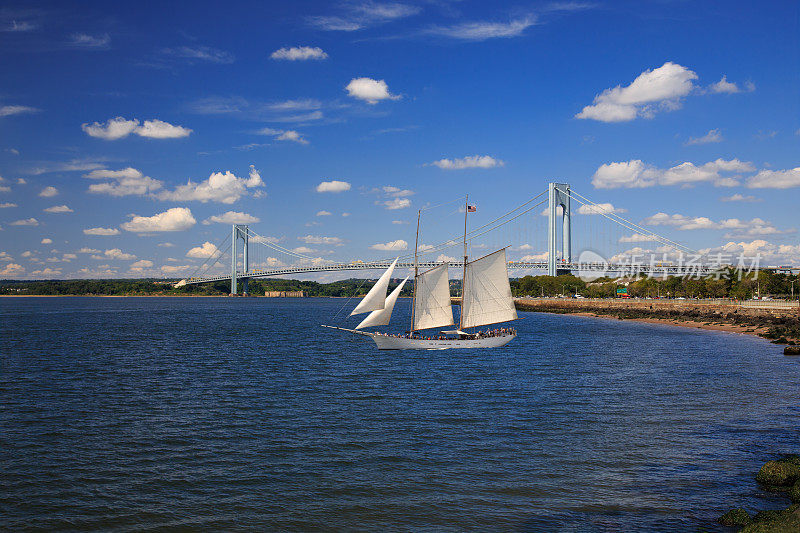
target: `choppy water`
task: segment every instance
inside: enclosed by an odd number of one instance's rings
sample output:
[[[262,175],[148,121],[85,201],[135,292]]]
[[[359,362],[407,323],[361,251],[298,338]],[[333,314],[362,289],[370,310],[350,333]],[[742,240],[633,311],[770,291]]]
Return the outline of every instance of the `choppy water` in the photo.
[[[517,324],[521,336],[505,348],[491,351],[378,352],[368,340],[320,328],[342,304],[341,300],[159,298],[0,298],[1,515],[3,527],[14,530],[183,528],[209,530],[481,530],[616,531],[717,529],[713,519],[734,504],[751,509],[786,507],[783,498],[758,491],[752,476],[764,460],[800,449],[800,360],[782,356],[781,348],[747,336],[592,318],[531,314]],[[399,301],[399,314],[407,313],[408,300]]]

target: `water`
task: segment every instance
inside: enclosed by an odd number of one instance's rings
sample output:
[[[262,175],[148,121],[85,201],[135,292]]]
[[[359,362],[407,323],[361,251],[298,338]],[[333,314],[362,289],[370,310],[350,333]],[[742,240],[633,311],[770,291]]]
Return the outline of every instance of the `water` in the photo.
[[[750,510],[785,507],[789,500],[759,491],[752,477],[764,460],[800,449],[800,360],[782,356],[781,348],[748,336],[592,318],[527,313],[517,324],[521,336],[505,348],[492,351],[377,352],[369,340],[321,328],[344,301],[319,299],[129,298],[0,298],[0,408],[1,526],[9,529],[74,530],[109,529],[294,530],[563,531],[718,530],[714,519],[731,506],[742,505]],[[397,313],[408,315],[408,300],[400,300]]]

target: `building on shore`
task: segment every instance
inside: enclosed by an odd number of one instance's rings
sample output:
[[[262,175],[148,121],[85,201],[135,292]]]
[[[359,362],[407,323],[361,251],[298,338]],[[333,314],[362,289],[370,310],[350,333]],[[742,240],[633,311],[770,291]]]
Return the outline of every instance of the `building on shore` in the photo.
[[[307,291],[300,290],[302,291],[265,291],[265,297],[278,298],[290,297],[291,298],[301,298],[308,297]]]

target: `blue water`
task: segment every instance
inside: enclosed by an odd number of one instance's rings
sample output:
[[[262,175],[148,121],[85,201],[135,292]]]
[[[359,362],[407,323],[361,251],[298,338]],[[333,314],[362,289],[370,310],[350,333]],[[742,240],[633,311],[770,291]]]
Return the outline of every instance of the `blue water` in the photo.
[[[521,335],[505,348],[490,351],[378,352],[369,340],[322,328],[344,301],[320,299],[134,298],[0,298],[1,527],[16,530],[170,529],[227,530],[618,531],[719,529],[713,521],[732,505],[755,509],[785,507],[789,500],[760,491],[752,478],[764,460],[800,449],[800,359],[782,356],[781,348],[754,337],[605,319],[527,313],[516,325]],[[408,314],[408,300],[398,302],[400,320]]]

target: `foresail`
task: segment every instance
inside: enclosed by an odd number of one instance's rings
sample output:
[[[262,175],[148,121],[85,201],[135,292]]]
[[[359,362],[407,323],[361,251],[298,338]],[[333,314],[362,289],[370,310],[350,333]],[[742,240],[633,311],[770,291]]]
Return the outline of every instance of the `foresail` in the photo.
[[[371,312],[355,329],[358,330],[366,327],[388,325],[396,302],[408,278],[407,276],[394,291],[386,298],[384,308],[377,310]]]
[[[367,294],[350,314],[351,316],[357,314],[383,309],[385,304],[387,289],[395,266],[399,258],[397,258],[383,274]]]
[[[505,250],[503,249],[467,264],[462,296],[463,328],[473,327],[518,319],[509,283]]]
[[[450,296],[448,270],[448,264],[444,263],[417,276],[416,285],[416,295],[414,307],[414,330],[448,326],[454,324]]]

